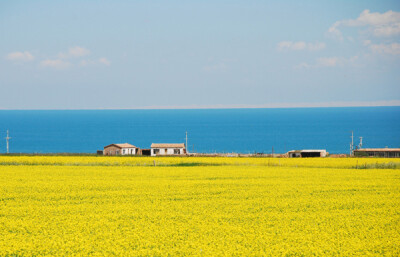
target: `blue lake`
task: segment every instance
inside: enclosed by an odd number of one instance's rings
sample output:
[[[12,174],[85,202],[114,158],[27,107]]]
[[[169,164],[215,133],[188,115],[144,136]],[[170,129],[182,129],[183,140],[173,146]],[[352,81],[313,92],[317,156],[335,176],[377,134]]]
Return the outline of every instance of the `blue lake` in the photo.
[[[55,153],[60,152],[93,153],[111,143],[130,143],[141,148],[149,148],[151,143],[185,143],[185,132],[188,131],[189,143],[189,151],[209,153],[214,152],[271,153],[273,146],[275,153],[282,153],[295,149],[325,149],[331,153],[349,153],[349,148],[351,131],[354,131],[355,143],[358,143],[358,137],[363,136],[364,147],[400,147],[400,107],[351,107],[347,108],[299,108],[265,109],[217,109],[195,110],[62,110],[30,111],[4,110],[0,111],[0,153],[6,152],[6,130],[10,130],[10,153]]]

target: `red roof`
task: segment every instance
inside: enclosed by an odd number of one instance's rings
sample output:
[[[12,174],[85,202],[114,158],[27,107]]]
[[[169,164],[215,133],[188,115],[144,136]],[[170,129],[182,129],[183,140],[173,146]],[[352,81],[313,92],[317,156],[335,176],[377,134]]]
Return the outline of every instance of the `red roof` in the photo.
[[[111,144],[104,147],[104,149],[112,146],[115,146],[121,149],[124,148],[135,148],[137,147],[133,145],[128,143],[121,143],[117,144]]]

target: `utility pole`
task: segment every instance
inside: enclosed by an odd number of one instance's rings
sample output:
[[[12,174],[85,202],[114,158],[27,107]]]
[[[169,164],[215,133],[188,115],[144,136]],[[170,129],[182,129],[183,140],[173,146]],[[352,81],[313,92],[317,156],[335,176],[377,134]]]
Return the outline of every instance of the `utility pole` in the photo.
[[[188,144],[188,135],[186,130],[186,151],[187,155],[189,152],[188,149],[189,151],[188,147],[189,149]]]
[[[360,141],[359,145],[359,149],[361,149],[362,145],[362,141],[363,137],[359,137]]]
[[[353,156],[354,142],[354,138],[353,131],[351,131],[351,137],[350,152],[350,156]]]
[[[7,154],[9,154],[9,139],[11,139],[11,137],[9,137],[9,130],[7,130],[6,145],[7,150]]]

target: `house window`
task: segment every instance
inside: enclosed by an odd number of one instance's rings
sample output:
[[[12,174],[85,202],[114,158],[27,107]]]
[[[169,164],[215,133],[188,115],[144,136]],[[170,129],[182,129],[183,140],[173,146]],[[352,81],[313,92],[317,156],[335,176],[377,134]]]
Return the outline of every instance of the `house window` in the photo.
[[[174,149],[174,154],[180,154],[180,149]]]
[[[167,154],[167,149],[165,149],[165,154]]]
[[[153,149],[153,153],[156,154],[160,153],[159,152],[159,149]]]
[[[122,154],[125,154],[125,149],[123,149],[122,152]]]

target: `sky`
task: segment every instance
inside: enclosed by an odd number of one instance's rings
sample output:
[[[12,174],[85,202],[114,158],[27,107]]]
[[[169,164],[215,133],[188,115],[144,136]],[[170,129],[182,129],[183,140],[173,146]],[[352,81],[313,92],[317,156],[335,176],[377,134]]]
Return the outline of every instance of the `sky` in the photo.
[[[189,1],[17,1],[0,1],[0,109],[125,109],[148,108],[231,108],[400,105],[400,1],[320,1],[226,1],[217,0]]]

